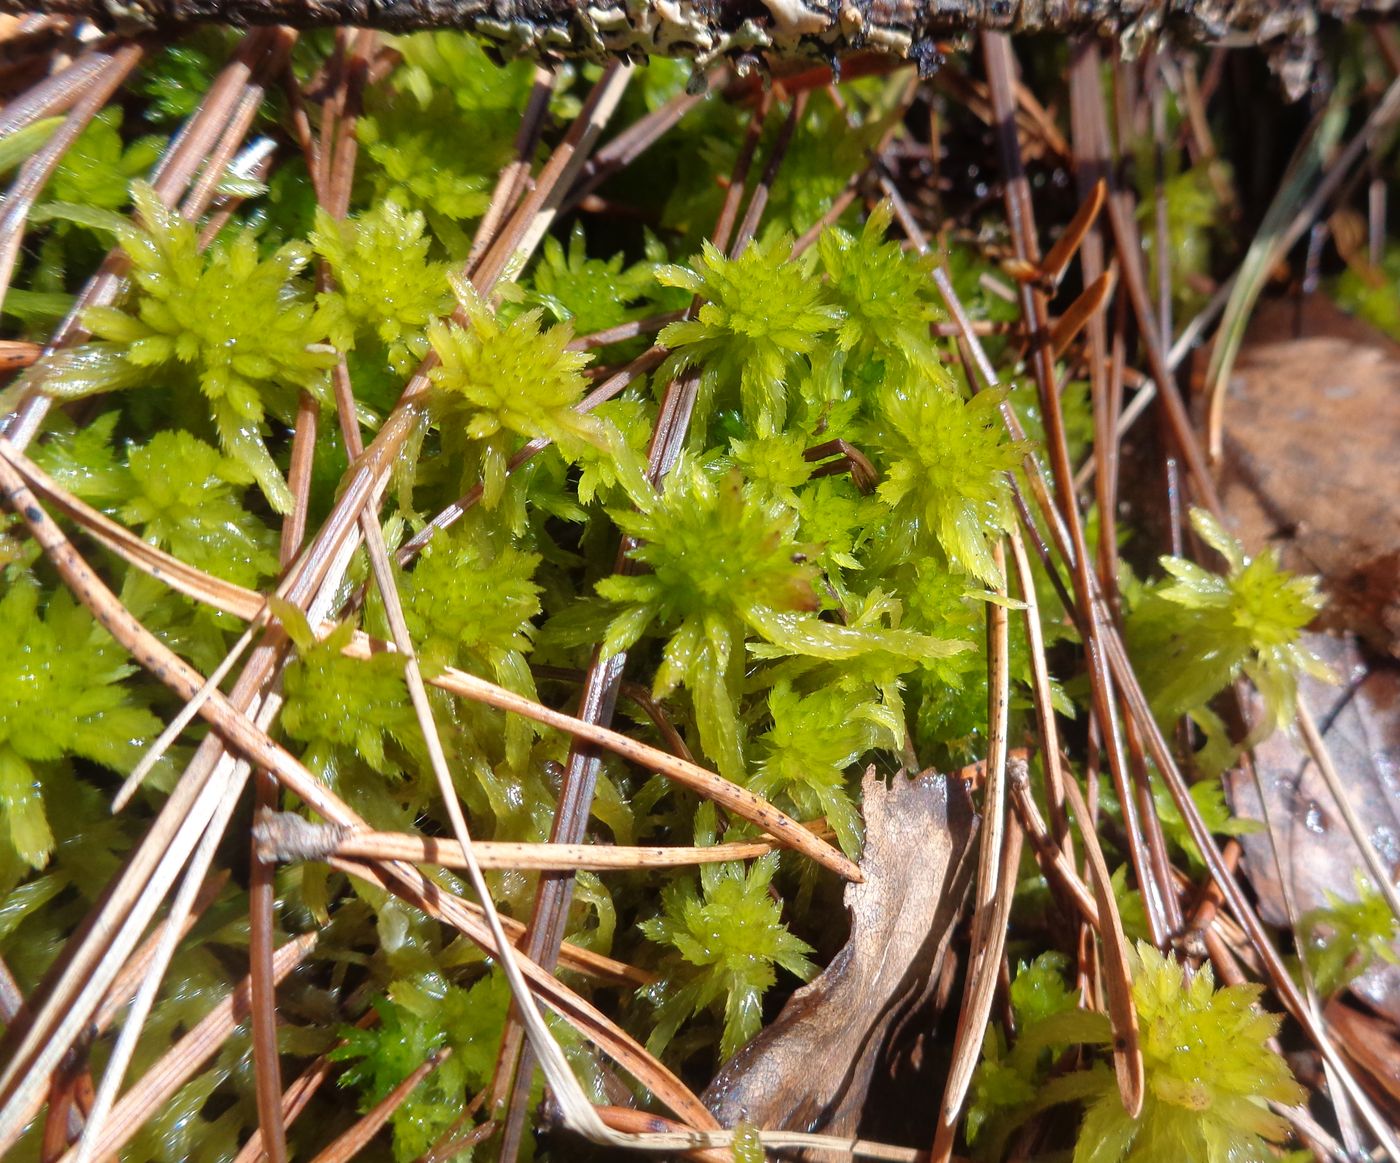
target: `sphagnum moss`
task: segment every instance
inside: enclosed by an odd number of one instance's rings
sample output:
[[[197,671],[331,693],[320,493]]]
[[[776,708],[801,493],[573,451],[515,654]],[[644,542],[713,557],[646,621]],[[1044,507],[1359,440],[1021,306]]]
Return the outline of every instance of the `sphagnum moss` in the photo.
[[[573,223],[494,305],[448,275],[460,268],[532,87],[528,65],[493,66],[474,43],[451,33],[397,39],[398,64],[367,95],[349,217],[314,213],[278,169],[203,250],[198,233],[136,179],[193,105],[187,90],[221,46],[213,33],[153,56],[137,86],[151,101],[96,120],[54,178],[13,308],[30,327],[79,286],[111,237],[133,264],[124,296],[83,316],[93,340],[44,362],[30,380],[61,401],[85,401],[76,424],[56,417],[35,455],[72,492],[212,576],[267,587],[289,489],[289,427],[308,398],[330,430],[328,369],[345,356],[366,425],[385,412],[416,361],[434,352],[429,420],[381,514],[392,547],[477,484],[479,508],[431,541],[400,580],[408,624],[425,668],[463,667],[533,699],[603,656],[628,651],[628,676],[649,688],[658,720],[704,762],[799,816],[824,817],[849,855],[861,846],[857,775],[867,764],[966,763],[984,749],[986,682],[979,640],[989,590],[1002,583],[990,547],[1012,524],[1010,481],[1028,448],[1005,437],[1002,405],[1036,419],[1022,387],[971,394],[929,325],[943,319],[924,259],[891,238],[888,208],[846,212],[798,257],[791,242],[828,208],[900,106],[882,78],[848,84],[845,107],[814,97],[757,238],[732,259],[699,240],[723,192],[682,177],[734,156],[743,115],[733,103],[709,101],[618,184],[638,201],[636,221]],[[28,990],[169,788],[164,775],[125,817],[106,819],[101,794],[173,709],[17,540],[7,536],[0,700],[0,948]],[[278,872],[278,924],[322,931],[312,965],[283,991],[282,1052],[297,1060],[330,1050],[352,1104],[365,1111],[434,1053],[448,1055],[392,1116],[393,1154],[406,1161],[455,1136],[466,1096],[489,1088],[508,1001],[503,979],[480,954],[393,896],[311,861]],[[1134,999],[1145,1030],[1150,1104],[1136,1121],[1116,1109],[1104,1065],[1051,1077],[1051,1049],[1101,1043],[1104,1020],[1079,1008],[1053,952],[1035,958],[1011,983],[1019,1036],[989,1035],[966,1135],[988,1156],[1005,1140],[991,1127],[1069,1097],[1089,1102],[1077,1160],[1164,1159],[1163,1142],[1190,1141],[1206,1161],[1256,1157],[1283,1129],[1261,1103],[1296,1098],[1251,990],[1222,990],[1144,947]],[[812,946],[830,947],[807,869],[778,855],[691,872],[580,879],[565,935],[657,975],[635,998],[581,985],[676,1066],[702,1072],[758,1030],[767,1000],[813,974]],[[1241,672],[1286,708],[1314,591],[1199,519],[1198,530],[1228,561],[1223,576],[1172,558],[1167,580],[1129,589],[1128,632],[1159,715],[1208,717],[1210,698]],[[279,735],[378,828],[446,830],[398,665],[387,653],[354,662],[338,653],[356,628],[388,633],[373,593],[319,643],[293,618]],[[555,815],[569,740],[498,713],[432,696],[474,835],[542,840]],[[227,1159],[254,1128],[247,1040],[237,1040],[127,1149],[130,1159]],[[711,843],[739,831],[690,798],[611,761],[602,766],[588,834],[597,841]],[[151,1030],[191,1024],[245,955],[247,893],[230,886],[173,964]],[[658,335],[671,357],[661,372],[587,415],[574,410],[589,388],[590,358],[569,348],[574,334],[683,308],[694,295],[700,308]],[[232,629],[110,559],[103,561],[134,610],[200,665],[222,657]],[[700,394],[679,464],[658,484],[643,475],[658,400],[673,374],[696,368]],[[946,257],[974,315],[1011,318],[978,278],[996,275],[975,247],[955,245]],[[659,61],[641,73],[622,106],[633,117],[679,96],[684,74]],[[323,437],[313,465],[308,518],[325,515],[344,454]],[[1013,642],[1014,734],[1031,729],[1024,640]],[[344,1101],[322,1096],[291,1134],[307,1150]],[[576,1039],[569,1053],[598,1100],[614,1082]],[[306,37],[293,63],[300,81],[331,63],[327,42]],[[501,901],[527,915],[534,884],[516,873],[496,879]],[[562,76],[549,115],[564,119],[577,107],[580,77]],[[550,447],[513,474],[509,460],[532,439]],[[1016,382],[1015,348],[988,341]],[[1329,933],[1352,922],[1339,908],[1316,924]],[[736,1157],[762,1154],[749,1133]]]

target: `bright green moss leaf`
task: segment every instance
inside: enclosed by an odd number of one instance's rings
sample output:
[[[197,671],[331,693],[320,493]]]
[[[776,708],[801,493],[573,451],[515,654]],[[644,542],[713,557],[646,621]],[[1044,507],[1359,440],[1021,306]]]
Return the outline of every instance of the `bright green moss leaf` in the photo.
[[[147,172],[160,156],[165,143],[160,136],[145,136],[125,146],[120,132],[123,119],[121,108],[112,105],[98,114],[64,156],[45,192],[52,200],[115,210],[124,207],[130,201],[130,184]]]
[[[1103,1064],[1043,1081],[1051,1050],[1073,1044],[1106,1045],[1112,1037],[1105,1016],[1074,1008],[1074,998],[1058,978],[1063,959],[1052,953],[1021,969],[1011,991],[1020,1033],[1009,1054],[997,1031],[988,1040],[972,1092],[978,1132],[994,1127],[997,1133],[978,1147],[982,1157],[996,1157],[1012,1129],[1035,1111],[1057,1103],[1083,1100],[1089,1104],[1077,1138],[1074,1163],[1265,1163],[1290,1130],[1287,1121],[1269,1110],[1268,1103],[1294,1104],[1306,1097],[1285,1063],[1266,1043],[1279,1029],[1280,1019],[1257,1008],[1261,986],[1242,985],[1216,990],[1210,966],[1202,967],[1187,981],[1183,966],[1142,941],[1131,959],[1133,1001],[1137,1013],[1145,1079],[1144,1107],[1136,1119],[1125,1112],[1113,1072]]]
[[[533,578],[540,559],[487,532],[480,522],[467,520],[431,541],[401,585],[405,616],[410,633],[429,672],[451,665],[485,676],[527,698],[536,699],[535,685],[524,655],[532,648],[533,620],[540,614],[539,587]],[[509,716],[506,729],[512,766],[522,766],[534,728],[516,716]]]
[[[1393,946],[1400,935],[1400,924],[1383,894],[1369,883],[1358,871],[1356,875],[1357,898],[1349,901],[1327,890],[1327,905],[1309,911],[1299,918],[1298,930],[1303,940],[1303,952],[1312,971],[1316,988],[1323,995],[1333,994],[1367,971],[1378,958],[1396,965],[1400,961]]]
[[[1307,1094],[1293,1079],[1284,1060],[1266,1045],[1279,1028],[1280,1018],[1260,1011],[1257,1002],[1263,987],[1243,984],[1216,990],[1210,966],[1199,969],[1188,983],[1181,964],[1140,943],[1134,967],[1133,992],[1145,1069],[1146,1090],[1142,1114],[1134,1120],[1124,1110],[1111,1072],[1099,1069],[1097,1089],[1080,1128],[1074,1163],[1178,1163],[1186,1158],[1201,1163],[1235,1163],[1241,1159],[1263,1163],[1271,1157],[1270,1144],[1280,1143],[1288,1133],[1288,1122],[1268,1109],[1268,1101],[1289,1105],[1302,1101]]]
[[[1281,725],[1291,717],[1296,698],[1297,675],[1302,671],[1327,680],[1331,676],[1319,659],[1300,641],[1300,634],[1323,604],[1315,578],[1299,577],[1280,569],[1273,550],[1248,560],[1241,546],[1202,510],[1193,510],[1192,523],[1200,537],[1226,559],[1226,574],[1215,574],[1184,558],[1165,557],[1160,560],[1169,577],[1148,587],[1141,598],[1134,602],[1126,621],[1126,642],[1156,716],[1165,724],[1200,709],[1242,673],[1251,680],[1264,698],[1272,724]]]
[[[658,698],[684,683],[692,695],[702,746],[725,774],[733,778],[743,768],[734,689],[742,671],[744,637],[772,611],[815,610],[814,571],[793,539],[793,514],[771,511],[745,492],[740,477],[731,473],[717,482],[699,469],[683,465],[671,474],[666,492],[641,512],[614,511],[614,520],[640,543],[630,554],[651,572],[605,578],[597,587],[599,595],[622,606],[608,630],[603,649],[610,654],[629,648],[653,622],[671,633],[653,684]]]
[[[877,495],[891,507],[897,532],[889,539],[896,547],[923,536],[932,538],[951,562],[992,586],[1002,582],[990,550],[990,539],[1012,526],[1007,473],[1019,465],[1025,446],[1005,440],[999,409],[1006,391],[984,391],[964,402],[947,384],[913,372],[894,379],[879,395],[879,411],[884,425],[878,435],[888,465]]]
[[[1009,996],[1018,1027],[1024,1030],[1052,1016],[1076,1008],[1078,1002],[1076,996],[1065,986],[1064,974],[1068,966],[1068,958],[1054,951],[1040,954],[1029,963],[1020,963],[1009,990]]]
[[[331,1051],[330,1058],[351,1063],[340,1079],[341,1086],[358,1090],[360,1111],[368,1110],[421,1065],[430,1054],[446,1049],[451,1050],[391,1117],[394,1158],[400,1162],[423,1157],[460,1118],[469,1097],[491,1085],[501,1034],[510,1003],[510,991],[502,973],[493,970],[466,988],[448,983],[439,971],[432,970],[391,982],[388,998],[378,997],[372,1004],[381,1021],[372,1028],[344,1027],[344,1044]],[[551,1016],[547,1019],[590,1098],[604,1102],[597,1068],[578,1038],[565,1023]],[[529,1105],[532,1111],[543,1095],[543,1080],[538,1078],[530,1090]],[[471,1130],[469,1125],[459,1127],[462,1135]]]
[[[332,344],[347,352],[373,337],[384,347],[389,368],[401,376],[409,373],[428,350],[424,333],[429,322],[449,312],[453,301],[447,278],[447,264],[428,260],[431,239],[426,234],[423,214],[405,211],[389,199],[351,219],[340,222],[318,207],[310,244],[329,265],[337,287],[318,296]]]
[[[566,325],[540,330],[540,311],[529,312],[503,324],[469,284],[462,280],[455,285],[470,319],[470,328],[436,320],[429,326],[429,340],[442,361],[429,373],[436,389],[434,409],[447,446],[460,445],[462,438],[481,442],[482,504],[489,509],[498,505],[505,491],[507,458],[519,439],[546,438],[568,459],[574,459],[582,446],[591,445],[607,452],[635,492],[649,491],[628,445],[616,428],[599,416],[574,411],[588,384],[581,371],[591,359],[587,354],[565,350],[573,332]]]
[[[545,307],[558,322],[571,324],[577,334],[587,335],[609,329],[640,315],[636,305],[659,289],[655,277],[655,268],[665,252],[653,237],[648,237],[647,260],[624,267],[624,256],[619,253],[606,260],[587,256],[585,235],[581,225],[576,225],[570,236],[567,249],[552,235],[544,240],[525,298],[528,303]]]
[[[1225,801],[1223,786],[1219,780],[1208,777],[1190,786],[1190,795],[1205,824],[1212,834],[1220,836],[1239,836],[1261,831],[1264,826],[1261,822],[1232,816]],[[1199,872],[1205,872],[1204,863],[1172,796],[1154,774],[1151,785],[1154,805],[1165,835],[1186,854],[1193,867]]]
[[[237,43],[238,34],[234,29],[202,24],[193,34],[181,38],[180,43],[167,45],[147,58],[134,86],[147,100],[143,110],[144,118],[152,124],[176,128],[195,111],[224,61],[228,59]]]
[[[0,599],[0,641],[7,645],[0,653],[0,816],[6,845],[32,867],[44,867],[54,843],[46,812],[43,775],[46,765],[72,755],[90,760],[122,772],[139,754],[142,740],[160,729],[157,719],[134,701],[121,680],[136,670],[119,646],[65,590],[59,590],[41,607],[39,587],[25,580],[17,580]]]
[[[759,495],[770,497],[787,505],[796,506],[798,502],[798,489],[808,482],[816,466],[804,456],[809,443],[804,433],[789,430],[751,439],[734,438],[730,441],[729,456],[713,463],[716,469],[731,465],[739,470],[748,485],[757,491]]]
[[[6,174],[42,147],[53,133],[63,122],[63,117],[49,117],[40,119],[8,135],[0,144],[0,174]]]
[[[120,520],[141,531],[144,537],[191,565],[239,585],[254,586],[277,571],[274,531],[258,522],[244,504],[243,493],[254,477],[246,466],[186,432],[169,430],[155,434],[146,445],[128,449],[127,460],[131,491],[115,511]]]
[[[372,1002],[380,1021],[371,1028],[345,1027],[342,1031],[342,1044],[330,1051],[331,1060],[351,1062],[338,1079],[340,1086],[356,1088],[360,1093],[359,1107],[363,1111],[369,1110],[448,1041],[443,1027],[381,997]],[[436,1086],[425,1079],[392,1118],[395,1135],[395,1160],[404,1163],[422,1153],[451,1121],[433,1106],[441,1107],[441,1096],[431,1095]]]
[[[785,423],[789,382],[804,369],[800,357],[810,354],[839,321],[839,313],[829,302],[821,282],[812,276],[815,256],[809,254],[796,261],[790,260],[791,240],[778,235],[766,243],[754,241],[737,259],[728,259],[707,242],[691,268],[676,265],[659,268],[656,276],[663,284],[682,288],[706,300],[695,319],[671,324],[660,333],[658,342],[675,350],[667,369],[672,373],[693,365],[701,368],[701,386],[706,405],[699,414],[705,416],[711,403],[736,386],[747,423],[760,435],[770,434]]]
[[[1400,248],[1392,244],[1383,255],[1379,268],[1349,266],[1336,281],[1334,292],[1339,305],[1395,338],[1400,339],[1400,284]]]
[[[1152,182],[1152,188],[1144,192],[1138,215],[1143,246],[1149,257],[1150,285],[1159,287],[1160,263],[1156,217],[1159,196],[1165,201],[1166,241],[1172,296],[1183,317],[1197,312],[1209,296],[1212,260],[1233,241],[1226,228],[1230,220],[1228,208],[1221,205],[1220,189],[1228,189],[1231,182],[1230,166],[1214,157],[1157,183],[1156,166],[1149,164],[1138,173]]]
[[[818,242],[822,265],[830,281],[830,296],[845,315],[837,334],[840,345],[851,353],[851,365],[859,367],[869,360],[877,361],[877,368],[900,358],[930,376],[940,376],[939,365],[929,336],[929,324],[942,314],[929,300],[934,258],[908,252],[895,241],[885,241],[892,214],[886,202],[873,210],[857,236],[836,228],[825,231]]]
[[[255,237],[245,230],[228,245],[217,243],[201,255],[195,225],[166,208],[149,186],[133,185],[133,199],[145,228],[137,228],[114,216],[103,219],[87,211],[68,215],[75,220],[100,221],[114,229],[132,264],[133,296],[125,307],[94,307],[83,316],[96,341],[57,355],[37,369],[45,391],[61,400],[159,383],[202,392],[222,449],[251,473],[272,506],[281,513],[291,504],[291,494],[264,441],[270,414],[290,424],[302,389],[324,399],[334,352],[321,345],[326,333],[323,318],[293,280],[310,258],[309,248],[292,243],[261,259]]]
[[[621,504],[627,502],[630,493],[639,487],[641,466],[646,463],[646,452],[654,426],[656,409],[651,401],[629,391],[622,396],[605,402],[592,413],[618,432],[625,451],[619,459],[611,454],[612,439],[605,449],[585,444],[578,449],[578,477],[575,491],[578,502],[585,506],[596,500]]]
[[[128,493],[129,482],[112,444],[112,436],[120,416],[118,410],[110,410],[78,428],[59,417],[45,440],[33,446],[32,455],[37,463],[63,487],[78,497],[111,514],[115,504]]]
[[[891,732],[879,698],[863,699],[835,685],[821,687],[806,696],[796,691],[789,682],[781,681],[768,693],[767,704],[773,723],[758,741],[759,760],[749,789],[808,820],[823,814],[834,829],[844,852],[855,859],[861,844],[861,824],[846,772],[863,755],[876,748],[896,749],[902,741]]]
[[[357,132],[366,157],[362,173],[371,193],[367,205],[390,199],[408,210],[423,210],[450,251],[465,251],[468,240],[455,231],[456,224],[481,216],[489,203],[490,193],[500,168],[513,156],[513,143],[532,84],[533,66],[522,60],[503,67],[489,61],[475,39],[462,33],[442,32],[399,37],[394,42],[404,61],[385,85],[372,88],[367,98],[367,115],[358,121]]]
[[[288,736],[307,745],[302,761],[334,785],[346,758],[360,758],[375,771],[385,775],[400,774],[385,752],[387,740],[410,745],[416,736],[416,724],[404,683],[402,657],[391,653],[377,653],[366,659],[350,659],[341,652],[353,637],[354,625],[348,621],[314,644],[299,644],[298,656],[284,673],[285,705],[280,720]]]
[[[246,504],[246,492],[254,477],[244,465],[187,432],[173,428],[157,433],[145,445],[128,444],[123,466],[110,442],[119,414],[112,410],[80,429],[59,430],[39,447],[35,459],[65,488],[140,533],[146,539],[194,567],[233,583],[254,588],[277,570],[276,533]]]
[[[157,136],[142,137],[125,146],[121,134],[123,115],[121,108],[112,105],[98,114],[62,158],[32,214],[34,221],[44,220],[52,203],[76,205],[91,209],[114,211],[124,208],[130,201],[130,183],[152,168],[164,148],[165,139]],[[74,222],[59,220],[39,238],[37,263],[30,282],[34,289],[57,292],[68,289],[72,276],[92,270],[100,261],[108,246],[106,236]]]
[[[1048,952],[1019,965],[1008,992],[1019,1035],[1016,1046],[1009,1048],[999,1025],[989,1026],[972,1084],[966,1126],[967,1142],[979,1146],[979,1157],[995,1157],[1017,1121],[1032,1109],[1049,1067],[1054,1043],[1045,1043],[1046,1031],[1053,1031],[1065,1023],[1058,1016],[1075,1012],[1079,1000],[1065,985],[1063,975],[1069,961],[1062,953]],[[983,1129],[995,1132],[983,1141]]]
[[[734,1127],[734,1136],[731,1148],[733,1163],[766,1163],[768,1157],[763,1148],[760,1129],[752,1123],[741,1121]]]
[[[726,1059],[759,1031],[763,994],[777,981],[774,966],[780,966],[806,982],[816,971],[807,957],[812,949],[790,933],[781,921],[781,907],[768,892],[779,862],[776,852],[745,866],[738,862],[702,865],[697,878],[688,875],[673,882],[662,891],[662,913],[638,926],[649,939],[672,949],[663,981],[642,991],[657,1007],[657,1024],[647,1044],[649,1051],[659,1055],[685,1020],[704,1011],[723,1012],[724,1022],[719,1053]],[[714,844],[715,812],[708,802],[696,813],[696,843],[702,845]]]

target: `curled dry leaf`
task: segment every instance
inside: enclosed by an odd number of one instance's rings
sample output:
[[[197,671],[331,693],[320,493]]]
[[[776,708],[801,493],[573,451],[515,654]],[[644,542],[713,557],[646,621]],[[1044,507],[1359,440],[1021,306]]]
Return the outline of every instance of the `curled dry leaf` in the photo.
[[[776,1020],[725,1064],[702,1098],[720,1121],[730,1127],[742,1120],[765,1129],[791,1129],[845,1136],[858,1132],[872,1081],[905,1019],[931,998],[975,864],[970,850],[977,823],[965,783],[930,771],[911,779],[897,775],[889,787],[870,768],[863,782],[866,840],[861,866],[865,883],[847,885],[845,901],[851,916],[851,937],[822,975],[795,993]]]

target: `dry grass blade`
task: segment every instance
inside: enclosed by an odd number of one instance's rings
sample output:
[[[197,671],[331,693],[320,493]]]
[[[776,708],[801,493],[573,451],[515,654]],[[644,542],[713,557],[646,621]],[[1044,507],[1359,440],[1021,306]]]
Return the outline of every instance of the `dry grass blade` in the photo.
[[[1100,922],[1099,933],[1103,948],[1104,989],[1113,1033],[1113,1053],[1115,1072],[1124,1109],[1134,1119],[1140,1115],[1144,1099],[1144,1066],[1138,1036],[1138,1024],[1131,991],[1132,982],[1128,959],[1128,948],[1109,870],[1097,837],[1089,810],[1076,783],[1068,780],[1065,789],[1085,841],[1086,858]]]
[[[1151,934],[1159,946],[1166,942],[1169,930],[1158,903],[1168,886],[1157,885],[1117,730],[1111,680],[1103,662],[1099,627],[1093,615],[1094,580],[1073,482],[1059,381],[1048,341],[1034,342],[1048,332],[1047,296],[1035,285],[1022,284],[1017,291],[1023,319],[1033,338],[1032,365],[1045,426],[1047,450],[1052,468],[1057,523],[1062,523],[1065,539],[1059,546],[1072,575],[1077,620],[1085,645],[1092,710],[1107,752],[1114,784],[1120,802],[1134,870],[1143,893]],[[981,36],[1000,155],[1005,177],[1005,204],[1018,259],[1038,264],[1039,254],[1030,191],[1012,119],[1015,66],[1009,39],[996,32]],[[1032,466],[1031,484],[1039,485],[1039,469]],[[1015,421],[1009,410],[1003,410],[1010,423]],[[1049,505],[1049,495],[1037,499]]]
[[[121,525],[80,500],[56,482],[6,437],[0,436],[0,455],[26,484],[100,543],[123,559],[181,593],[214,609],[231,614],[247,622],[255,621],[265,606],[265,599],[254,591],[221,580],[194,568],[143,540]]]
[[[236,128],[238,141],[247,133],[264,90],[255,78],[259,70],[277,70],[290,48],[289,35],[276,29],[262,29],[249,33],[239,46],[238,53],[213,82],[197,110],[169,146],[149,178],[156,193],[167,206],[175,206],[219,141],[231,142]],[[124,251],[113,249],[76,298],[67,316],[45,346],[46,354],[82,341],[88,335],[81,321],[87,308],[112,304],[122,287],[129,264]],[[38,431],[52,402],[42,391],[42,381],[32,384],[23,403],[7,420],[3,433],[21,450],[25,449]],[[205,211],[215,186],[208,183],[202,199],[185,198],[180,212],[192,221]],[[259,100],[250,99],[255,90]]]
[[[170,919],[165,919],[157,925],[146,940],[125,963],[107,988],[91,1018],[91,1029],[97,1033],[104,1033],[117,1015],[127,1006],[144,978],[163,941]],[[185,918],[179,924],[180,937],[187,935],[197,918],[213,903],[228,880],[227,872],[210,876],[202,886]],[[43,1100],[41,1091],[32,1095],[30,1108],[17,1117],[16,1121],[21,1125],[27,1124],[39,1113]],[[69,1138],[74,1137],[80,1128],[70,1119],[63,1145],[67,1147]],[[4,1014],[7,1025],[14,1021],[16,1012]]]
[[[1104,960],[1104,985],[1114,1037],[1113,1052],[1116,1075],[1124,1108],[1135,1117],[1141,1112],[1144,1094],[1144,1069],[1131,990],[1128,947],[1110,875],[1091,816],[1083,805],[1077,783],[1062,774],[1040,626],[1040,619],[1031,567],[1018,530],[1010,536],[1016,571],[1026,609],[1026,628],[1031,650],[1031,665],[1042,747],[1041,754],[1047,774],[1047,797],[1059,831],[1057,835],[1065,850],[1055,847],[1056,856],[1068,855],[1068,832],[1064,818],[1064,797],[1068,796],[1074,805],[1087,857]]]
[[[108,67],[113,56],[110,52],[93,47],[45,78],[22,95],[8,102],[0,116],[0,141],[42,118],[66,112],[85,93],[96,77]]]
[[[1297,709],[1297,722],[1301,736],[1311,758],[1338,808],[1377,889],[1381,892],[1394,915],[1400,919],[1400,896],[1397,892],[1393,872],[1385,867],[1363,824],[1357,815],[1323,737],[1310,710],[1300,697]]]
[[[1400,117],[1400,77],[1392,81],[1361,129],[1333,161],[1311,194],[1304,198],[1302,191],[1320,166],[1329,146],[1340,137],[1346,109],[1339,96],[1334,98],[1276,196],[1236,278],[1221,322],[1221,337],[1216,343],[1206,375],[1207,420],[1206,425],[1207,451],[1213,463],[1219,461],[1223,445],[1225,389],[1254,306],[1275,263],[1297,243],[1344,180],[1385,131]]]
[[[1280,998],[1328,1062],[1383,1148],[1394,1158],[1400,1158],[1400,1142],[1388,1120],[1372,1104],[1290,975],[1263,925],[1221,855],[1220,849],[1189,793],[1189,787],[1172,756],[1171,749],[1156,722],[1121,643],[1113,633],[1105,636],[1109,662],[1134,716],[1142,730],[1147,747],[1210,872],[1237,921],[1241,924]]]
[[[623,1067],[692,1128],[718,1129],[711,1115],[687,1087],[603,1013],[528,959],[518,954],[514,959],[536,997],[581,1031],[600,1050]],[[502,952],[484,918],[457,899],[442,894],[435,886],[415,872],[413,879],[422,888],[415,903],[426,912],[455,927],[492,956],[499,958]],[[389,873],[377,865],[333,858],[332,866],[395,892]]]
[[[1012,807],[1019,819],[1023,830],[1030,839],[1042,871],[1050,882],[1060,889],[1077,910],[1086,923],[1097,930],[1101,923],[1095,893],[1083,882],[1071,861],[1055,840],[1041,814],[1032,790],[1028,772],[1011,765],[1010,770],[1009,789]]]
[[[139,662],[187,698],[204,684],[197,672],[150,634],[112,595],[38,506],[27,486],[6,460],[0,470],[0,486],[71,588]],[[273,772],[313,808],[330,819],[346,824],[359,823],[344,805],[222,695],[215,692],[201,711],[230,743],[254,763]],[[633,1145],[631,1139],[609,1131],[597,1120],[561,1054],[550,1056],[549,1047],[558,1047],[529,1000],[524,1011],[528,1024],[534,1024],[532,1046],[539,1053],[552,1086],[570,1103],[570,1126],[595,1141],[620,1146]],[[808,843],[830,851],[844,864],[847,860],[750,793],[729,785],[719,792],[753,810],[753,821],[802,848],[794,833],[808,837]],[[470,924],[472,938],[498,952],[510,945],[492,908],[486,906],[484,927],[468,912],[455,914],[454,925]],[[657,751],[667,766],[684,771],[684,762]],[[474,878],[483,901],[490,901],[478,867]],[[692,1138],[681,1143],[654,1141],[657,1149],[692,1145]],[[696,769],[705,784],[727,782],[700,769]],[[513,984],[517,999],[527,995],[523,976]],[[459,673],[455,682],[468,688],[480,681]],[[656,751],[627,739],[626,744],[639,754]],[[514,957],[505,972],[522,973]],[[557,715],[543,708],[531,707],[533,714]],[[852,879],[859,879],[859,871],[851,864]],[[434,898],[440,894],[434,886],[428,893]],[[419,907],[427,907],[428,897],[423,897]]]
[[[116,51],[97,72],[58,130],[23,165],[17,178],[5,195],[0,213],[0,304],[7,294],[25,235],[25,225],[33,203],[66,153],[143,57],[143,50],[139,45],[129,44]]]
[[[705,769],[652,746],[535,703],[484,679],[447,667],[430,681],[437,687],[531,719],[602,746],[697,791],[849,880],[859,878],[858,870],[848,858],[759,797]],[[132,555],[133,564],[146,563],[155,577],[175,578],[180,571],[179,561],[148,545],[66,493],[0,438],[0,456],[13,476],[14,486],[28,491],[24,478],[15,469],[46,483],[46,494],[67,498],[67,510],[119,552]],[[265,609],[264,599],[248,590],[215,586],[220,608],[244,617],[257,616]],[[173,686],[200,714],[209,717],[203,708],[216,694],[215,679],[198,676],[181,661],[181,672],[194,687]],[[49,549],[69,560],[81,560],[61,533],[50,523],[46,529]],[[345,653],[365,658],[388,647],[357,633]],[[155,655],[163,659],[169,652],[144,631],[136,638],[159,648]],[[181,591],[197,596],[194,584]],[[43,524],[43,513],[35,506],[36,519]],[[80,569],[90,574],[85,562]]]

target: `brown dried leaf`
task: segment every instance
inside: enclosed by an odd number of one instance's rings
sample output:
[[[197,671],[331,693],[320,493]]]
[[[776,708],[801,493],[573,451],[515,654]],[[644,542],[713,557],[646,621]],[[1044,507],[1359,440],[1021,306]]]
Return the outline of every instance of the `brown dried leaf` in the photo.
[[[1262,805],[1255,784],[1236,770],[1227,783],[1234,814],[1266,822],[1275,829],[1241,836],[1247,870],[1259,901],[1260,915],[1270,924],[1287,927],[1289,898],[1298,914],[1326,905],[1327,890],[1345,899],[1356,899],[1355,874],[1365,872],[1363,861],[1334,801],[1316,768],[1296,740],[1280,731],[1255,748],[1255,767],[1267,801]],[[1341,680],[1333,687],[1303,676],[1299,692],[1314,712],[1346,795],[1384,866],[1393,869],[1400,865],[1400,669],[1367,661],[1354,640],[1308,634],[1307,643]],[[1400,967],[1379,962],[1353,983],[1352,990],[1393,1021],[1400,1022]]]
[[[1313,296],[1296,309],[1292,302],[1267,305],[1259,311],[1229,388],[1221,500],[1246,546],[1278,545],[1286,568],[1320,574],[1330,601],[1320,624],[1360,634],[1376,649],[1400,657],[1400,511],[1394,503],[1400,492],[1400,461],[1395,448],[1400,426],[1400,346],[1360,321],[1347,317],[1325,299]]]
[[[897,776],[888,788],[871,767],[863,784],[867,844],[860,866],[866,881],[846,887],[845,901],[851,916],[851,938],[820,977],[793,995],[777,1019],[724,1066],[702,1097],[721,1123],[732,1126],[742,1119],[766,1129],[788,1129],[854,1136],[865,1112],[868,1089],[904,1019],[930,998],[975,865],[969,854],[977,823],[965,783],[930,771],[912,779]]]

